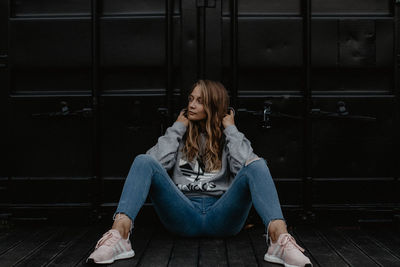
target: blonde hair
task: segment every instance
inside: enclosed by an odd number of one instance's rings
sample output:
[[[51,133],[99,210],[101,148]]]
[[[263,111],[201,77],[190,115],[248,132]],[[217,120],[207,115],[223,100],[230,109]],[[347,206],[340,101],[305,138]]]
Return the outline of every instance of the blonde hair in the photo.
[[[227,111],[229,104],[229,98],[227,90],[220,82],[199,79],[192,87],[189,93],[189,96],[198,85],[200,90],[205,112],[206,112],[205,131],[206,140],[205,145],[204,152],[200,155],[200,134],[201,130],[199,121],[190,121],[185,136],[185,145],[183,148],[183,153],[186,157],[188,161],[192,161],[196,157],[202,157],[206,170],[209,171],[220,169],[222,164],[221,160],[223,143],[224,142],[222,121]]]

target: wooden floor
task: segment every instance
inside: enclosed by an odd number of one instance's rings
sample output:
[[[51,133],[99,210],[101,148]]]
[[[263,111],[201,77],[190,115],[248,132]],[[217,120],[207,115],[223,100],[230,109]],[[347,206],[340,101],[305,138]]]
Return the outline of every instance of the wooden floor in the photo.
[[[262,225],[257,225],[241,231],[238,236],[226,238],[184,238],[172,235],[160,225],[154,224],[149,226],[135,226],[133,237],[133,245],[136,255],[133,259],[117,261],[111,266],[280,266],[263,262],[263,256],[266,250],[266,245]],[[296,226],[289,230],[298,242],[303,247],[315,266],[400,266],[400,232],[389,226],[381,227],[341,226]],[[85,259],[92,250],[96,242],[107,229],[108,225],[100,224],[89,227],[85,226],[17,226],[0,229],[0,266],[85,266]]]

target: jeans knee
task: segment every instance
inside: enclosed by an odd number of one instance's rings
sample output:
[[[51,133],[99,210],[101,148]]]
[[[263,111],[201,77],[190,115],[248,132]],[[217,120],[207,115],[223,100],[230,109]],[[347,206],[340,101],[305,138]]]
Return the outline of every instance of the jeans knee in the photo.
[[[246,171],[252,178],[254,175],[262,177],[267,177],[271,176],[271,173],[266,161],[262,158],[260,159],[250,163],[246,168]]]
[[[259,158],[255,160],[250,162],[247,166],[249,168],[265,168],[269,169],[266,162],[263,158]]]
[[[140,154],[135,157],[134,163],[139,164],[144,164],[156,161],[153,157],[147,154]]]

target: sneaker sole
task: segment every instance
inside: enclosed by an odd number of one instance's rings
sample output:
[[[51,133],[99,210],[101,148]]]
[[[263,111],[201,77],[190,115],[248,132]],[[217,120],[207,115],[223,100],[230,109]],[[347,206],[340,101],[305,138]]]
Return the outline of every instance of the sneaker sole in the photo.
[[[268,262],[280,264],[284,265],[286,267],[302,267],[304,266],[291,265],[286,263],[281,259],[275,256],[270,255],[266,254],[264,256],[264,260]],[[307,264],[303,267],[312,267],[312,265],[311,264]]]
[[[110,264],[114,262],[116,260],[131,258],[135,256],[135,252],[132,250],[130,251],[129,251],[119,254],[111,259],[110,260],[102,261],[97,261],[99,262],[93,261],[93,262],[97,264]]]

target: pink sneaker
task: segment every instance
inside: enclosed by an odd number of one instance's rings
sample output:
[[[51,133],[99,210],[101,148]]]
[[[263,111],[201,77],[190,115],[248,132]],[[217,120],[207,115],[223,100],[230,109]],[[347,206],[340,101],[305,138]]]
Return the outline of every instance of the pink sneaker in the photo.
[[[93,262],[99,264],[108,264],[112,263],[116,260],[121,259],[132,258],[135,254],[132,249],[129,237],[126,240],[122,238],[118,230],[112,229],[107,231],[97,243],[95,249],[87,259],[86,262]]]
[[[267,252],[264,256],[264,260],[269,262],[282,264],[286,267],[305,267],[303,266],[311,267],[312,265],[308,257],[307,257],[302,253],[305,250],[299,246],[291,235],[287,233],[280,235],[276,243],[271,242]]]

